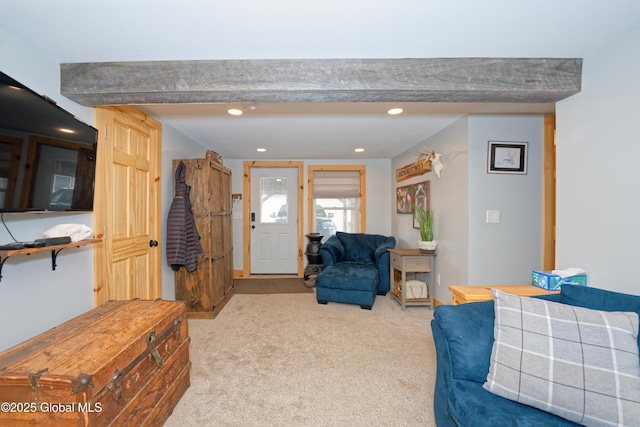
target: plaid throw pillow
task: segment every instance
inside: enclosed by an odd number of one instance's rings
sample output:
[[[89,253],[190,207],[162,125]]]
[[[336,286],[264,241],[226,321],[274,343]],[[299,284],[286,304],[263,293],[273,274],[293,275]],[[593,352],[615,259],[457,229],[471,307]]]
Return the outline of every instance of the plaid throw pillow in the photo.
[[[574,422],[588,426],[637,425],[640,419],[640,366],[637,340],[639,321],[637,312],[604,312],[537,299],[516,296],[493,290],[495,309],[494,341],[489,372],[484,388],[495,394],[554,414]]]

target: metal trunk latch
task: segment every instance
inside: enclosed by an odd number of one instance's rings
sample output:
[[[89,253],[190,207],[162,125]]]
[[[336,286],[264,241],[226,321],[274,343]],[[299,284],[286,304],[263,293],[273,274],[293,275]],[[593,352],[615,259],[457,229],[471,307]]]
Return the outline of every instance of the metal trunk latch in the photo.
[[[123,400],[122,387],[122,381],[124,376],[124,372],[116,369],[112,377],[111,382],[109,385],[109,389],[113,392],[114,400],[118,403],[123,403],[124,399]]]
[[[181,317],[175,320],[173,326],[173,331],[175,339],[179,341],[181,338],[181,334],[180,330],[181,324],[184,320],[184,319],[185,318]]]
[[[147,347],[149,351],[150,357],[154,360],[158,367],[162,367],[164,364],[164,360],[158,351],[156,347],[156,336],[155,331],[151,331],[147,337]]]
[[[35,374],[29,374],[29,377],[30,387],[32,391],[36,391],[37,390],[39,386],[38,382],[43,373],[47,372],[49,368],[45,368],[36,372]]]

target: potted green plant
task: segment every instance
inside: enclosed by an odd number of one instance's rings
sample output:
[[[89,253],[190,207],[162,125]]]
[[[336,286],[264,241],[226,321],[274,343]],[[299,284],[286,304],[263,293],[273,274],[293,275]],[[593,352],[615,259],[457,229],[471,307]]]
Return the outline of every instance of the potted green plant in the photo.
[[[426,210],[422,207],[414,203],[414,209],[419,228],[421,240],[418,241],[418,246],[421,251],[435,251],[438,242],[433,239],[433,223],[434,219],[432,210]]]

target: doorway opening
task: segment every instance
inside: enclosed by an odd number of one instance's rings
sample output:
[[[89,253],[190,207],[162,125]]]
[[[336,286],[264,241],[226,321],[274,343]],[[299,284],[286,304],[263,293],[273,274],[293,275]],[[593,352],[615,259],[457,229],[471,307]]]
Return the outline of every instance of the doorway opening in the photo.
[[[303,162],[287,161],[246,161],[244,165],[244,175],[243,191],[245,198],[243,210],[243,277],[259,274],[288,274],[303,278],[303,166]]]

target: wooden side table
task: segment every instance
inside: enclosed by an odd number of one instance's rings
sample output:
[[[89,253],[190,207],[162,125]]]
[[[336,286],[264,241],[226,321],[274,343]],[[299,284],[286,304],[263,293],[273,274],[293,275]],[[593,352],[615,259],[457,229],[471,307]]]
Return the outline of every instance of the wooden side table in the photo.
[[[493,299],[490,289],[497,289],[507,293],[513,294],[519,296],[535,296],[552,294],[556,294],[560,291],[549,291],[533,285],[500,285],[494,286],[490,285],[474,286],[465,286],[459,285],[457,286],[450,286],[449,289],[452,293],[452,304],[455,305],[471,302],[487,301]]]
[[[436,253],[423,253],[418,249],[389,249],[390,255],[390,269],[391,297],[400,303],[403,311],[409,306],[428,306],[433,310],[433,280],[434,268],[433,261]],[[425,273],[429,274],[428,280],[424,280],[427,285],[427,298],[408,299],[406,289],[407,274],[424,275]],[[396,271],[400,272],[400,278],[401,291],[398,296],[394,291],[395,285],[397,282],[395,279]]]

